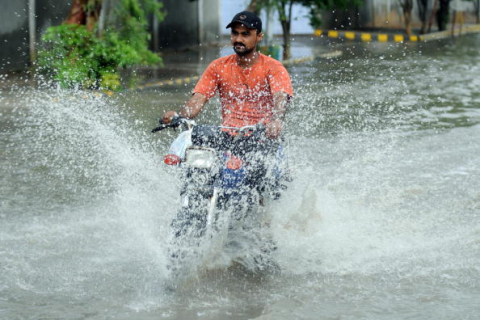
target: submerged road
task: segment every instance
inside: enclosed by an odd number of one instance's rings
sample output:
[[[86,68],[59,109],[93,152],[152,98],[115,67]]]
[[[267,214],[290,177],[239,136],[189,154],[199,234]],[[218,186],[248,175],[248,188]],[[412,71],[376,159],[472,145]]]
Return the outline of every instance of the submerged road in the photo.
[[[342,50],[342,57],[331,60],[320,59],[290,66],[296,95],[288,115],[287,148],[295,178],[285,197],[272,205],[272,230],[278,249],[274,255],[282,273],[257,275],[247,270],[229,266],[229,253],[217,252],[210,265],[174,293],[165,290],[167,251],[165,240],[178,203],[179,184],[174,172],[160,163],[174,134],[152,135],[149,131],[163,111],[180,106],[189,95],[189,85],[132,92],[106,97],[83,92],[1,85],[0,178],[0,319],[390,319],[478,319],[480,315],[480,190],[480,37],[475,35],[436,43],[333,43],[321,48],[305,44],[304,52]],[[214,98],[198,121],[217,124],[219,103]],[[223,50],[208,53],[208,57],[221,55]],[[201,69],[205,66],[193,61],[190,66]]]

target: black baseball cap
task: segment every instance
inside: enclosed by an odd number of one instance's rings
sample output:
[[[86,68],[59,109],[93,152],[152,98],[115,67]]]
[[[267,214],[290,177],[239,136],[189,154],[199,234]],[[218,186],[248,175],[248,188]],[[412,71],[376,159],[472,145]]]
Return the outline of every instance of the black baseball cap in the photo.
[[[251,12],[247,11],[241,11],[243,12],[238,13],[233,17],[232,21],[228,24],[226,28],[230,28],[234,23],[240,23],[244,25],[250,29],[255,29],[260,33],[262,30],[262,22],[260,18],[258,16]]]

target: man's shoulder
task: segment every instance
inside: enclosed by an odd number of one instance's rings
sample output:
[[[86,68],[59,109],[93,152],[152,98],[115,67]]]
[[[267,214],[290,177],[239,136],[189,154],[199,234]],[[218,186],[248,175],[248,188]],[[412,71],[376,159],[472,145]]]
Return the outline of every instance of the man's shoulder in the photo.
[[[271,57],[260,53],[260,59],[262,59],[262,61],[263,65],[273,69],[282,68],[284,69],[285,68],[283,64],[279,61]]]
[[[220,66],[224,66],[235,62],[235,55],[233,54],[234,55],[230,55],[218,58],[214,60],[210,63],[210,66],[216,67]]]

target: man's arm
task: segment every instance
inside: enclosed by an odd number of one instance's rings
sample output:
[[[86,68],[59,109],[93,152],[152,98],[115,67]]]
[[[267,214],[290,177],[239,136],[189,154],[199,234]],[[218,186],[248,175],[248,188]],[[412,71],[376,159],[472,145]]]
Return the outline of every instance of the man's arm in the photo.
[[[280,135],[283,129],[283,124],[289,101],[289,97],[287,93],[280,91],[273,94],[274,105],[273,109],[273,113],[271,121],[267,124],[266,129],[266,137],[273,139],[277,139]]]
[[[183,105],[178,113],[172,110],[167,112],[163,115],[162,120],[165,123],[170,123],[175,116],[179,116],[191,119],[196,117],[201,111],[208,100],[207,97],[199,93],[194,93],[188,101]]]

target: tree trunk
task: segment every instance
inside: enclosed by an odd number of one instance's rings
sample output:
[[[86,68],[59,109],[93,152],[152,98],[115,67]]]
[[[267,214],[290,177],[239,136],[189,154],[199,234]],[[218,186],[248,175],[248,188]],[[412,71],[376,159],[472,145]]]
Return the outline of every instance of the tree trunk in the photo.
[[[278,6],[278,10],[282,27],[284,44],[283,45],[284,48],[283,53],[283,60],[287,60],[291,58],[291,20],[292,14],[293,0],[288,1],[286,0],[282,0]],[[287,1],[288,3],[288,11],[287,8]]]
[[[427,32],[428,14],[428,6],[429,0],[417,0],[419,18],[421,22],[421,27],[420,34],[424,34]]]
[[[88,0],[88,6],[86,22],[86,26],[89,31],[93,30],[99,20],[102,6],[102,0]]]
[[[86,22],[86,15],[85,10],[84,10],[87,3],[87,0],[73,0],[72,3],[69,14],[66,20],[65,21],[66,24],[73,24],[84,25]]]
[[[284,48],[283,53],[283,60],[287,60],[291,58],[291,42],[290,27],[290,23],[287,21],[281,21],[283,33],[283,43],[284,41],[283,48]]]
[[[88,30],[93,30],[100,16],[101,9],[102,5],[102,0],[73,0],[70,11],[65,23],[72,24],[85,25]]]
[[[433,25],[434,17],[435,19],[438,5],[438,0],[434,0],[434,2],[431,14],[430,15],[428,26],[427,33],[430,33],[432,25]]]
[[[476,23],[479,24],[480,22],[480,0],[477,0],[473,3],[475,3],[475,7],[476,19]]]
[[[410,36],[411,36],[412,32],[411,25],[411,11],[408,11],[404,13],[405,25],[405,30],[407,35]]]
[[[413,4],[413,0],[402,0],[402,2],[400,3],[403,10],[405,29],[406,33],[410,36],[412,32],[411,29],[412,14]]]
[[[426,34],[427,28],[427,23],[426,21],[422,21],[421,23],[421,27],[420,34]]]
[[[259,0],[251,0],[249,6],[248,4],[247,11],[248,11],[252,12],[258,15],[260,12]]]
[[[450,0],[439,0],[440,6],[439,5],[439,10],[437,12],[437,23],[439,30],[439,31],[443,31],[447,29],[447,26],[449,14],[449,8]]]

